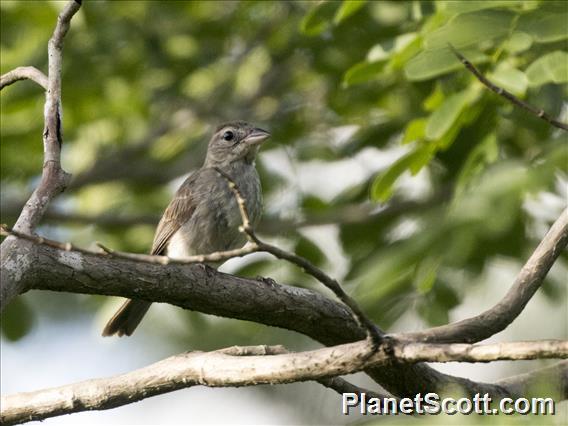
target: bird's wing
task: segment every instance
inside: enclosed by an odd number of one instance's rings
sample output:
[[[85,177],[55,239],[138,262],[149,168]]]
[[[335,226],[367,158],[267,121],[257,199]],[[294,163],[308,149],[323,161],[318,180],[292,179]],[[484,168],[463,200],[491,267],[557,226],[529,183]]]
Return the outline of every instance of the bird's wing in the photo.
[[[185,180],[176,193],[174,197],[166,209],[159,223],[155,234],[151,252],[152,255],[160,255],[164,253],[168,243],[173,235],[179,230],[182,225],[190,219],[196,207],[196,203],[194,187],[196,181],[201,171],[197,171]]]

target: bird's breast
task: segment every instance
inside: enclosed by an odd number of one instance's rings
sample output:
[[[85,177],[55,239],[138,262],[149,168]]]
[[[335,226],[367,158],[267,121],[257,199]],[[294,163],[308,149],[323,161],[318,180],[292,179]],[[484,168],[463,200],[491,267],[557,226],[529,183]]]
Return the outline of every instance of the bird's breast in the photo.
[[[238,248],[244,245],[246,238],[238,229],[242,223],[242,219],[234,193],[232,192],[226,180],[215,172],[202,182],[196,182],[195,189],[196,208],[190,219],[173,235],[167,247],[167,256],[174,258],[181,258],[198,254],[206,254],[214,252]],[[259,177],[254,166],[248,166],[226,171],[236,183],[246,203],[250,221],[253,226],[257,224],[260,218],[262,210],[262,195]]]

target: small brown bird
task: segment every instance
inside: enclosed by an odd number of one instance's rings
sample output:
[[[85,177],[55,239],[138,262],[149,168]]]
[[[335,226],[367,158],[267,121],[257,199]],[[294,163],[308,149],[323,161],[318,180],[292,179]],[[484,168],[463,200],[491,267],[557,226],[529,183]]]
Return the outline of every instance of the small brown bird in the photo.
[[[188,256],[238,248],[246,242],[245,238],[238,229],[242,222],[236,200],[225,179],[216,172],[215,168],[222,170],[234,180],[245,198],[248,212],[253,226],[260,219],[262,208],[262,196],[260,180],[255,167],[255,160],[260,144],[271,136],[268,132],[240,120],[219,126],[210,140],[204,165],[184,181],[163,214],[156,231],[151,251],[152,255],[166,255],[172,258],[183,258]],[[151,303],[143,300],[127,300],[109,321],[102,332],[103,337],[116,334],[120,336],[132,334],[150,307]]]

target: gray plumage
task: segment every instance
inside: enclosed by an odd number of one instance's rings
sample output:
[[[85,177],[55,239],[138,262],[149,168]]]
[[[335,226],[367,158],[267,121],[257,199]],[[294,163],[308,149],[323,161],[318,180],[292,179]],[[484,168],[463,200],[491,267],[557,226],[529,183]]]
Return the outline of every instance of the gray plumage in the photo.
[[[209,143],[206,159],[202,168],[198,170],[185,180],[166,209],[158,225],[152,247],[151,254],[180,258],[198,254],[204,254],[241,247],[247,241],[238,229],[242,221],[236,200],[225,179],[214,168],[219,168],[233,179],[244,196],[252,225],[258,223],[262,210],[262,195],[260,182],[254,161],[260,144],[269,137],[269,133],[242,121],[223,124],[217,128]],[[118,335],[131,335],[149,308],[151,303],[141,300],[127,300],[111,319],[103,330],[103,336]]]

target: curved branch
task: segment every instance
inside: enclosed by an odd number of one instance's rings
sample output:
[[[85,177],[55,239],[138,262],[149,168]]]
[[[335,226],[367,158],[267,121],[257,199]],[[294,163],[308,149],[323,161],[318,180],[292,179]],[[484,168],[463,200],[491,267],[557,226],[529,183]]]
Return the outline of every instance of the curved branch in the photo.
[[[368,340],[354,343],[298,353],[285,353],[278,347],[272,351],[269,347],[241,348],[235,347],[213,352],[193,352],[177,355],[140,369],[121,375],[104,379],[97,379],[45,390],[9,395],[2,398],[1,420],[3,424],[12,424],[23,421],[38,420],[79,411],[108,409],[138,401],[156,395],[198,385],[213,387],[229,387],[287,383],[310,380],[321,380],[330,377],[358,372],[366,368],[392,362],[412,362],[423,361],[444,362],[455,361],[482,362],[512,359],[532,359],[536,357],[568,357],[568,341],[514,342],[479,346],[463,344],[392,344],[393,354],[380,350],[374,352],[374,344]],[[367,355],[373,351],[371,358]]]
[[[488,310],[476,316],[453,323],[419,332],[405,334],[404,338],[412,341],[435,342],[467,342],[471,343],[483,340],[503,330],[514,321],[540,287],[546,275],[568,242],[568,208],[562,212],[521,270],[512,286],[504,297],[494,306]]]
[[[0,78],[0,90],[18,81],[28,79],[36,83],[46,90],[48,89],[48,79],[46,75],[42,72],[36,68],[32,66],[23,66],[15,68],[15,69],[4,74]]]

